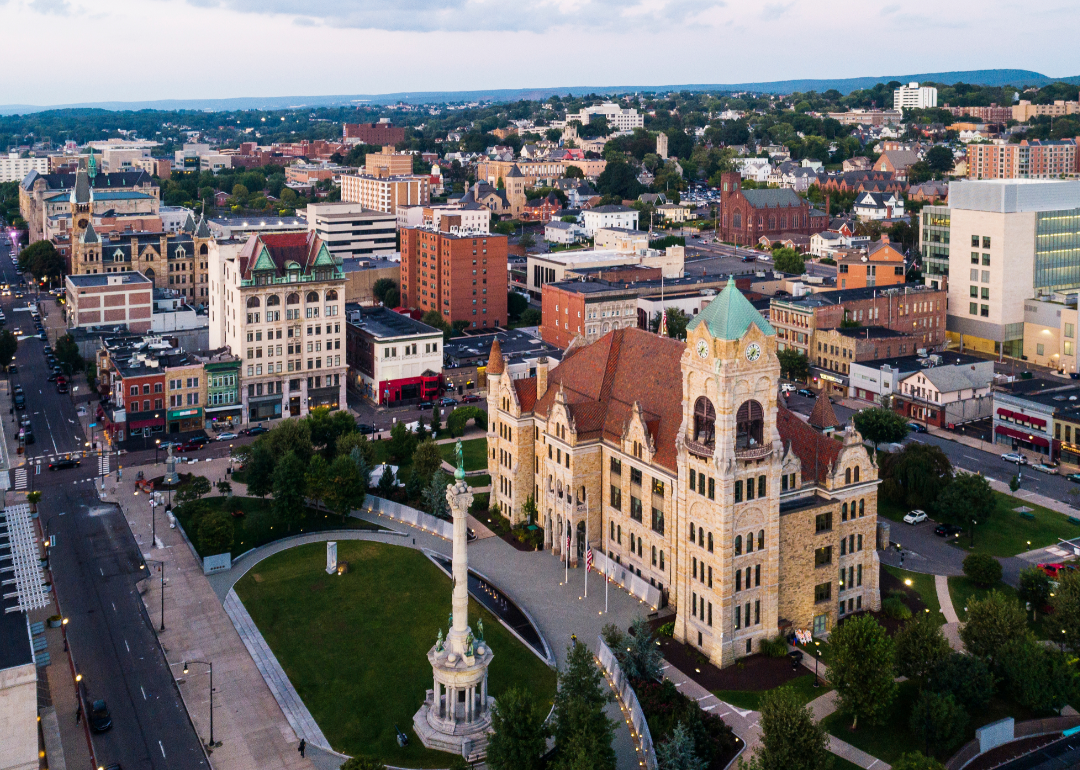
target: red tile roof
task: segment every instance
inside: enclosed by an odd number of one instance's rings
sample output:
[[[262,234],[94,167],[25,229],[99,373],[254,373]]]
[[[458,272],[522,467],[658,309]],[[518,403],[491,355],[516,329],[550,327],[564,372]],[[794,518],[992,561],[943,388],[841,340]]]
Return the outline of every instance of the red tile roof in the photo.
[[[317,258],[322,244],[321,239],[312,231],[301,232],[252,234],[239,253],[239,265],[242,278],[247,279],[251,278],[250,269],[257,261],[261,251],[260,244],[265,247],[276,268],[276,276],[285,276],[285,265],[291,261],[299,265],[302,273],[309,273]]]
[[[486,372],[488,375],[501,374],[505,371],[505,362],[501,352],[501,346],[497,338],[492,341],[488,363],[486,367]]]
[[[823,394],[819,394],[816,400],[811,413],[809,417],[808,424],[816,429],[833,428],[839,424],[830,399]]]
[[[789,445],[801,462],[803,478],[821,482],[825,480],[830,463],[835,464],[842,447],[840,441],[819,433],[792,412],[785,407],[778,407],[777,416],[777,428],[786,451]]]
[[[529,412],[533,410],[536,402],[537,385],[536,378],[528,378],[515,380],[513,382],[521,406],[522,412]]]
[[[676,470],[676,436],[682,420],[682,384],[680,360],[685,348],[685,343],[634,328],[613,331],[591,344],[582,347],[550,371],[547,393],[535,403],[535,412],[542,416],[548,415],[558,393],[564,392],[579,439],[604,438],[616,443],[621,440],[635,403],[640,403],[644,420],[655,444],[655,462],[672,471]],[[535,400],[535,379],[514,381],[520,395],[529,387]]]

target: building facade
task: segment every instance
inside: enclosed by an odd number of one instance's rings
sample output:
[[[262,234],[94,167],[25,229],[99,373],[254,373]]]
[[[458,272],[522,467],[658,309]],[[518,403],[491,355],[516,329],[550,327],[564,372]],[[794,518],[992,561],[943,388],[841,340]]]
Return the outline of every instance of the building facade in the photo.
[[[937,106],[937,88],[930,86],[922,86],[917,82],[913,82],[894,90],[894,110],[933,108]]]
[[[808,235],[828,229],[828,215],[811,208],[808,202],[789,189],[769,189],[743,190],[738,172],[726,172],[722,175],[719,214],[720,239],[743,245],[756,245],[762,236],[776,237],[786,233]]]
[[[940,205],[928,205],[923,207],[920,213],[921,219],[921,252],[923,259],[922,267],[926,283],[933,288],[945,288],[948,280],[949,269],[950,229],[950,210],[948,206]]]
[[[401,231],[401,305],[406,307],[439,312],[446,323],[464,322],[471,328],[486,328],[504,325],[507,321],[508,267],[507,237],[500,235],[461,235],[424,228],[407,228]],[[447,217],[441,222],[444,228],[448,227]]]
[[[336,409],[345,402],[347,367],[345,351],[344,274],[324,242],[311,231],[250,236],[240,248],[213,248],[210,260],[210,348],[226,347],[241,358],[241,390],[242,418],[246,423],[289,416],[304,416],[315,406]]]
[[[30,172],[35,172],[42,175],[49,173],[49,159],[45,157],[20,157],[19,152],[10,152],[5,156],[0,156],[0,183],[15,182],[22,182]]]
[[[874,287],[886,287],[905,283],[906,264],[904,254],[891,243],[888,234],[882,234],[880,240],[869,243],[866,250],[839,251],[834,255],[837,262],[837,289]]]
[[[969,144],[967,148],[968,178],[973,180],[994,179],[1046,179],[1060,177],[1077,172],[1077,148],[1074,140],[1025,140],[1017,144],[1006,143],[980,144]]]
[[[153,309],[153,283],[138,272],[126,271],[121,273],[90,275],[69,275],[65,277],[67,303],[66,314],[68,328],[73,328],[117,324],[126,324],[131,332],[142,333],[151,330]]]
[[[394,214],[400,206],[419,204],[428,204],[430,200],[430,177],[407,175],[391,176],[380,170],[378,175],[346,175],[341,178],[341,202],[360,204],[365,209]]]
[[[535,377],[512,380],[504,377],[501,351],[494,345],[488,367],[489,461],[493,503],[518,522],[527,497],[535,500],[548,551],[575,564],[584,559],[586,543],[653,586],[676,608],[675,638],[691,645],[718,666],[755,652],[761,640],[795,628],[826,633],[843,615],[880,606],[875,549],[877,473],[857,433],[850,429],[838,440],[818,433],[778,404],[779,367],[773,330],[731,283],[690,325],[685,343],[634,329],[621,329],[573,350],[552,370],[540,362]]]
[[[341,258],[364,256],[387,255],[396,253],[396,219],[394,215],[384,212],[365,209],[361,204],[347,203],[323,203],[307,205],[307,230],[315,232],[326,245],[334,257]]]
[[[383,307],[366,307],[348,306],[348,325],[346,331],[347,359],[350,370],[350,386],[371,403],[386,406],[434,400],[442,393],[443,335],[440,330]]]
[[[388,122],[343,124],[343,139],[346,144],[395,145],[405,140],[405,127],[396,127]]]

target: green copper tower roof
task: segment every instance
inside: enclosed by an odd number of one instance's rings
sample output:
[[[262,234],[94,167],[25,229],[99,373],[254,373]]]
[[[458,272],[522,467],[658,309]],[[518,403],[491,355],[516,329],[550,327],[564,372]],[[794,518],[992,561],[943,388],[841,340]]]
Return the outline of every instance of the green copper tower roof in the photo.
[[[756,325],[765,335],[774,335],[775,331],[771,326],[736,287],[733,277],[729,277],[729,281],[723,290],[704,310],[691,320],[687,327],[688,331],[692,330],[702,323],[706,325],[711,336],[718,339],[733,340],[741,339],[752,324]]]

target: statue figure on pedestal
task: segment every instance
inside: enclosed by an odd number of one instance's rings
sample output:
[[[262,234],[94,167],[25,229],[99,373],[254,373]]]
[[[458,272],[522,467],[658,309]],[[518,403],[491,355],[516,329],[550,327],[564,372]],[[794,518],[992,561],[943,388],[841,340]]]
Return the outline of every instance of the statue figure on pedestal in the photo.
[[[438,634],[435,650],[438,652],[442,652],[444,647],[444,641],[442,631],[440,627]]]

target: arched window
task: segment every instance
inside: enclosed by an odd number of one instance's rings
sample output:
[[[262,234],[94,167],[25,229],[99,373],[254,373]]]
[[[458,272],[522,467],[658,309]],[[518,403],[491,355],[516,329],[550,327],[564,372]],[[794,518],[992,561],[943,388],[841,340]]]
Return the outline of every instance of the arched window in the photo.
[[[763,409],[757,401],[750,400],[743,403],[737,411],[736,440],[736,449],[746,449],[761,446],[763,439]]]
[[[707,548],[709,552],[713,552],[713,535],[710,531],[708,534],[708,543]]]
[[[853,479],[857,484],[860,480],[860,469],[857,465],[854,468]]]
[[[694,410],[694,441],[707,446],[714,446],[715,440],[715,424],[716,416],[714,408],[709,399],[703,396],[696,400]]]
[[[764,537],[765,537],[763,528],[758,532],[758,549],[761,550],[764,548]]]
[[[749,532],[746,538],[746,551],[748,554],[753,552],[754,548],[754,537],[752,532]]]
[[[842,506],[842,521],[847,521],[848,515],[848,504],[845,502]]]
[[[736,535],[734,543],[734,551],[736,556],[741,555],[742,553],[742,535]]]
[[[852,471],[850,467],[845,470],[845,484],[852,484]]]
[[[286,305],[296,305],[300,303],[300,298],[299,294],[294,292],[287,295],[286,298]]]
[[[326,292],[326,298],[325,296],[326,301],[333,301],[338,299],[338,294],[336,290],[332,289]]]
[[[656,545],[652,546],[652,564],[655,566],[657,562],[657,550]]]
[[[705,543],[704,538],[704,531],[702,527],[698,527],[698,545],[703,548]]]
[[[776,227],[776,220],[775,216],[770,216],[769,219],[769,228],[771,229],[775,229]]]
[[[266,307],[275,307],[281,304],[279,295],[269,295],[266,300]]]
[[[689,529],[689,538],[691,543],[693,543],[695,539],[695,526],[691,521]]]
[[[862,517],[864,516],[864,507],[865,501],[860,499],[859,504],[859,516]]]
[[[578,493],[578,497],[577,502],[580,503],[584,503],[586,500],[586,491],[584,486],[581,486]]]
[[[556,488],[557,494],[560,499],[563,498],[563,490],[562,481],[557,481],[556,484]]]
[[[741,570],[737,570],[735,573],[736,582],[735,587],[735,591],[741,591],[742,585],[742,574]]]
[[[200,256],[207,256],[208,252],[208,249],[206,244],[202,244],[199,249],[199,252]]]
[[[742,219],[741,212],[736,211],[733,216],[733,227],[736,229],[741,229],[742,225]]]
[[[307,293],[306,298],[306,303],[315,303],[319,302],[319,297],[317,292],[312,291]]]
[[[247,308],[256,308],[260,307],[260,298],[253,296],[248,298],[246,305]]]

